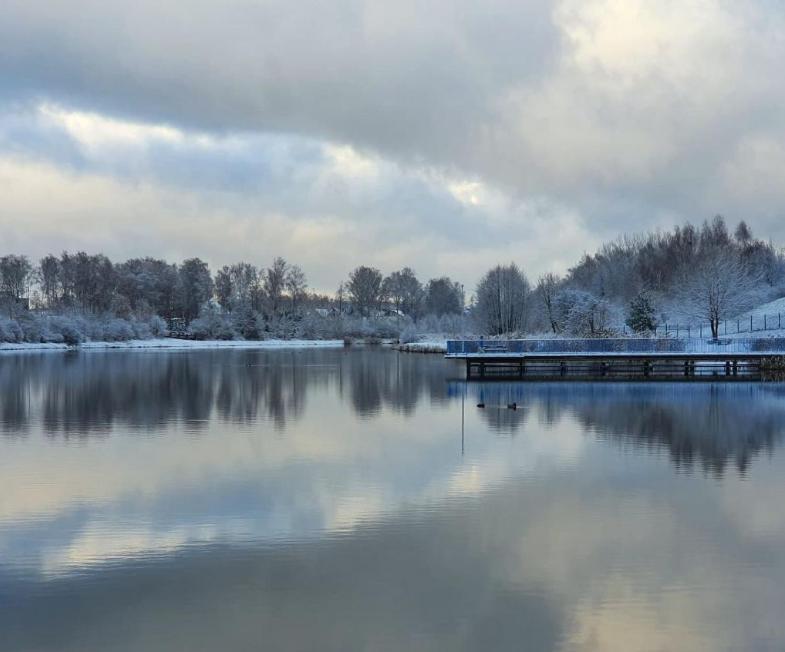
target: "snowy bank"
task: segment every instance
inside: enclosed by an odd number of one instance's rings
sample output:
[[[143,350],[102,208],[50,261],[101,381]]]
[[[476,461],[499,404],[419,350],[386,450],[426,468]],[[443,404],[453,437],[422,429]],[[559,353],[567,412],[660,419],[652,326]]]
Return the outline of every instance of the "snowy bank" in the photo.
[[[0,352],[24,352],[82,350],[106,350],[110,349],[135,350],[145,349],[164,350],[244,349],[283,349],[306,348],[335,348],[344,346],[343,340],[269,340],[250,341],[240,340],[183,340],[171,338],[162,338],[158,339],[118,341],[119,342],[85,342],[75,346],[53,343],[0,343]]]
[[[396,348],[400,351],[405,352],[428,353],[438,353],[445,354],[447,350],[447,339],[429,339],[427,340],[399,344]]]

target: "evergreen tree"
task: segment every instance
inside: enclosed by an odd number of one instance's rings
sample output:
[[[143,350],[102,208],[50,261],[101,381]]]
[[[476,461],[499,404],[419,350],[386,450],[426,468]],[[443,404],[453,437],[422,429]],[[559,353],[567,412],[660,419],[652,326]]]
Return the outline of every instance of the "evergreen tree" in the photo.
[[[626,323],[635,333],[642,334],[656,331],[656,324],[655,310],[652,305],[649,297],[645,292],[641,292],[633,298],[630,304],[630,310]]]

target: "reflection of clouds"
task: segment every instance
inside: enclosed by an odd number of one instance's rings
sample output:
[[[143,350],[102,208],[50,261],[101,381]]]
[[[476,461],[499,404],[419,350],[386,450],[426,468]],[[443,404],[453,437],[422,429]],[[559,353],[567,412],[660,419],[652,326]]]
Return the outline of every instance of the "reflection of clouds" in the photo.
[[[785,636],[780,615],[785,583],[785,563],[780,555],[785,529],[770,530],[767,539],[751,547],[716,495],[716,482],[699,477],[673,476],[670,466],[645,455],[621,464],[623,457],[596,442],[591,453],[602,453],[596,472],[557,465],[533,483],[530,475],[507,475],[507,481],[466,487],[482,490],[469,499],[422,502],[375,519],[368,516],[376,507],[350,501],[341,506],[358,512],[359,530],[340,529],[315,539],[271,541],[265,547],[236,533],[233,548],[217,545],[228,537],[203,533],[214,544],[207,548],[171,540],[179,548],[144,551],[147,540],[131,541],[147,557],[146,566],[124,557],[122,545],[114,541],[115,563],[98,573],[83,565],[79,574],[49,577],[50,591],[79,594],[79,618],[62,618],[49,628],[23,629],[36,619],[36,600],[20,601],[6,627],[11,642],[51,634],[66,642],[64,649],[97,649],[109,639],[117,649],[162,649],[172,642],[153,639],[163,632],[180,631],[180,647],[199,650],[214,649],[226,635],[251,640],[261,630],[269,648],[347,650],[361,641],[374,641],[373,649],[433,649],[519,649],[592,651],[776,649]],[[131,638],[117,640],[113,613],[134,626]],[[84,537],[83,553],[94,556],[98,535]],[[483,464],[468,462],[465,478],[472,478]],[[516,449],[529,432],[513,440]],[[497,452],[502,440],[490,437]]]
[[[393,408],[371,422],[336,403],[333,367],[319,367],[316,373],[323,380],[309,385],[307,408],[280,433],[266,420],[225,424],[222,411],[194,431],[189,422],[174,421],[160,436],[149,437],[135,429],[115,428],[111,436],[74,446],[69,440],[30,438],[0,462],[0,471],[13,490],[0,499],[0,523],[12,524],[0,538],[0,551],[29,541],[31,547],[24,564],[50,574],[65,573],[101,562],[100,545],[105,544],[107,560],[126,550],[129,555],[153,555],[160,540],[162,550],[217,541],[280,540],[310,539],[328,532],[349,532],[407,506],[476,497],[503,484],[511,475],[532,472],[538,466],[572,460],[586,441],[572,428],[557,428],[547,433],[535,428],[520,444],[516,457],[495,448],[472,412],[466,415],[471,440],[466,460],[460,459],[460,416],[457,402],[449,409],[399,412]],[[390,395],[393,384],[385,381],[385,362],[379,365],[381,380]],[[133,545],[123,549],[123,541],[140,541],[137,554]],[[38,539],[42,527],[50,529],[49,536]],[[325,418],[330,420],[330,433],[325,433]],[[396,360],[394,355],[381,353],[385,360]],[[427,356],[411,356],[420,363]]]

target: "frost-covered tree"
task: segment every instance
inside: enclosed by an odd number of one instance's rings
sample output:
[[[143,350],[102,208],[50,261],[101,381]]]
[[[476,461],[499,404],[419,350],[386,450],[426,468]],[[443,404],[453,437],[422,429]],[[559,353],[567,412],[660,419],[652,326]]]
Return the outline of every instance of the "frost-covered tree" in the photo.
[[[393,272],[383,280],[383,294],[397,311],[416,319],[420,314],[424,294],[422,285],[411,268],[407,267]]]
[[[23,256],[10,254],[0,258],[0,297],[6,304],[10,316],[14,315],[18,310],[20,300],[26,295],[32,271],[32,266],[27,257]]]
[[[271,266],[265,270],[263,280],[263,286],[269,305],[272,316],[279,314],[282,304],[282,300],[286,287],[286,280],[289,267],[285,260],[280,257],[276,257]]]
[[[5,295],[15,300],[19,300],[26,294],[32,270],[32,266],[29,260],[26,256],[9,254],[0,258],[0,288]]]
[[[197,258],[193,258],[184,261],[180,266],[178,272],[178,284],[177,291],[178,303],[182,316],[189,322],[198,316],[203,306],[213,296],[213,281],[207,263]]]
[[[711,329],[712,337],[716,339],[719,333],[719,325],[722,320],[733,317],[757,304],[763,297],[763,278],[761,272],[748,266],[738,254],[733,253],[722,247],[716,247],[704,253],[697,265],[684,276],[677,295],[680,311],[695,319],[708,321]]]
[[[738,224],[734,233],[734,237],[737,243],[743,246],[745,246],[751,242],[753,238],[751,230],[744,220],[741,220]]]
[[[292,312],[296,313],[299,303],[305,295],[308,286],[305,274],[301,268],[297,265],[292,265],[288,270],[286,275],[285,282],[286,289],[291,301],[292,308]]]
[[[363,316],[368,316],[371,310],[378,307],[381,295],[383,278],[381,272],[375,268],[364,266],[359,266],[351,272],[347,286],[348,291],[354,308]]]
[[[245,262],[241,262],[231,266],[229,269],[231,298],[230,298],[233,309],[241,307],[253,307],[259,305],[260,285],[259,270],[253,265]]]
[[[425,295],[425,312],[430,315],[442,316],[448,314],[460,314],[463,312],[464,302],[463,291],[462,287],[459,283],[452,281],[449,277],[433,278],[428,283]]]
[[[554,273],[547,273],[539,278],[536,287],[536,293],[546,319],[553,333],[559,333],[559,327],[554,310],[554,299],[560,283],[559,279]]]
[[[66,252],[62,254],[60,261],[61,284],[64,303],[83,312],[96,313],[105,312],[110,309],[117,291],[117,276],[112,262],[102,254],[90,255],[85,252],[78,252],[72,255]]]
[[[530,289],[527,279],[514,262],[506,266],[498,266],[487,272],[477,287],[476,296],[476,313],[481,323],[488,332],[493,335],[512,333],[523,330],[525,326],[527,300]]]
[[[49,308],[55,307],[59,301],[61,284],[60,279],[61,268],[59,259],[55,256],[51,254],[44,257],[40,260],[37,272],[37,278],[45,304]]]
[[[229,267],[225,265],[216,272],[214,283],[215,295],[219,305],[225,310],[231,310],[232,304],[232,286],[231,271]]]
[[[594,337],[606,335],[610,332],[614,315],[613,305],[608,300],[596,296],[589,292],[573,288],[566,288],[558,291],[554,298],[554,313],[557,317],[560,330],[567,334],[582,337]]]
[[[338,305],[338,315],[343,314],[344,310],[344,303],[346,299],[346,294],[347,292],[345,283],[341,282],[338,287],[336,291],[336,301]]]
[[[174,316],[176,295],[178,280],[178,268],[164,260],[147,257],[143,258],[130,259],[115,266],[115,270],[117,278],[117,291],[128,299],[131,308],[135,313],[145,314],[150,312],[166,318]]]

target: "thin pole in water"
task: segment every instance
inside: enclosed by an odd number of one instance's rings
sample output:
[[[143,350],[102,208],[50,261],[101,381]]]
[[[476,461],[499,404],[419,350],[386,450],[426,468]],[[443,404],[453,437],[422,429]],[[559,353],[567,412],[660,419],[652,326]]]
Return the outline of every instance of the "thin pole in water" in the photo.
[[[462,413],[461,436],[461,454],[463,457],[465,448],[464,444],[465,440],[465,396],[466,386],[464,385],[462,392]]]

